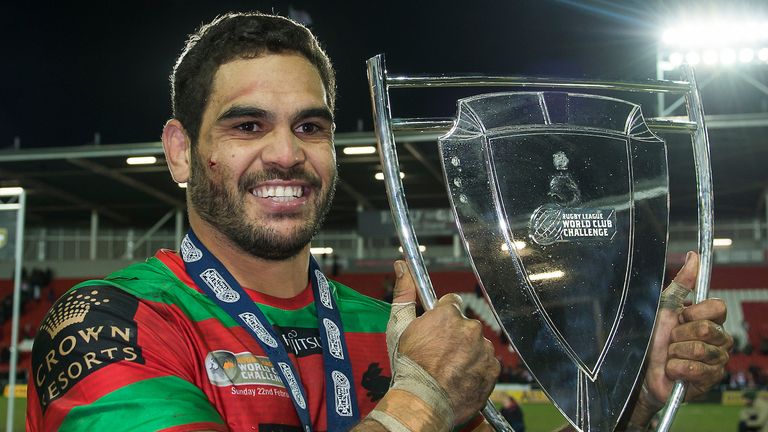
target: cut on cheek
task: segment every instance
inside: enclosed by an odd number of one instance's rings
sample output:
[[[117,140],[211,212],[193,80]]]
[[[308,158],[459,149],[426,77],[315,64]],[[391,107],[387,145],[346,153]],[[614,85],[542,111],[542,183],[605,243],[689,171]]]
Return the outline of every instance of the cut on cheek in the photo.
[[[217,166],[217,163],[214,161],[210,159],[209,158],[208,163],[209,168],[213,168]]]

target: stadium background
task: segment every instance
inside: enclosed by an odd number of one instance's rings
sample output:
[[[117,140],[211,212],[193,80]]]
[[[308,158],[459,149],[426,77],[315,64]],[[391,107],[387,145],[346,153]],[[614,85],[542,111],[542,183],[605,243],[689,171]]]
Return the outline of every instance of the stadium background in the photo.
[[[29,342],[51,302],[78,281],[100,275],[152,254],[157,248],[174,248],[183,229],[183,192],[168,177],[158,139],[162,124],[170,115],[167,76],[188,32],[228,9],[273,11],[305,22],[320,38],[338,70],[337,148],[341,183],[327,225],[312,246],[334,249],[332,253],[316,256],[337,279],[374,297],[384,297],[391,282],[391,261],[399,256],[393,230],[384,223],[389,216],[382,182],[373,177],[380,169],[377,155],[346,155],[343,148],[374,143],[364,61],[375,54],[386,52],[389,69],[396,73],[476,72],[500,74],[633,79],[655,78],[667,66],[664,77],[674,79],[673,48],[660,41],[663,28],[704,18],[768,22],[765,2],[509,1],[359,4],[336,2],[226,1],[214,3],[178,0],[60,4],[4,4],[0,34],[4,61],[0,73],[0,186],[23,186],[28,194],[24,248],[24,301],[20,329],[20,379],[26,379]],[[768,171],[764,163],[768,158],[768,62],[756,54],[768,46],[768,32],[749,43],[756,49],[753,61],[696,65],[710,132],[715,193],[715,237],[732,240],[731,245],[716,248],[711,293],[727,300],[729,308],[728,329],[739,341],[728,367],[729,377],[700,404],[685,407],[674,430],[724,430],[735,427],[742,388],[764,389],[768,365]],[[529,430],[544,430],[563,421],[528,385],[516,355],[509,350],[480,298],[451,221],[433,135],[416,134],[399,137],[406,194],[419,219],[417,228],[438,292],[460,292],[469,312],[486,324],[486,333],[507,368],[504,380],[517,382],[507,389],[523,399]],[[671,203],[668,275],[677,271],[687,250],[696,248],[696,196],[688,138],[668,135],[671,174]],[[406,94],[393,101],[397,115],[451,116],[460,90],[440,93]],[[0,370],[7,378],[10,338],[8,300],[12,285],[12,265],[7,256],[0,264]],[[657,115],[674,103],[640,95],[646,115]],[[155,164],[126,166],[126,156],[156,156]],[[16,415],[23,419],[23,405],[16,405]]]

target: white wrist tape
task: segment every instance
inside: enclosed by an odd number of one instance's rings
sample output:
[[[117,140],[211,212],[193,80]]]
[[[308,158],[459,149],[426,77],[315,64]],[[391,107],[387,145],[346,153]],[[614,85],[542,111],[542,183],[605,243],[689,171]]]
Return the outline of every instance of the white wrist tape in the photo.
[[[392,416],[385,412],[374,409],[374,410],[369,413],[367,417],[377,421],[379,423],[384,426],[387,431],[394,432],[412,432],[409,428],[404,425]]]
[[[423,401],[429,406],[433,408],[436,416],[444,421],[447,429],[451,428],[455,420],[455,416],[451,406],[449,397],[436,380],[415,362],[406,356],[398,353],[396,357],[391,388],[396,389],[403,390],[413,394]]]

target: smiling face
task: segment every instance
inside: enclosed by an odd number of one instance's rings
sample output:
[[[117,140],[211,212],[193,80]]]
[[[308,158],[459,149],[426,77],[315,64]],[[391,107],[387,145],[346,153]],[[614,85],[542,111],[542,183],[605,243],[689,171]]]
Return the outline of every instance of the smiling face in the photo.
[[[318,229],[331,204],[336,182],[336,163],[333,145],[333,121],[324,86],[316,68],[302,56],[288,53],[265,55],[257,58],[232,61],[221,66],[215,75],[211,94],[203,116],[198,142],[191,152],[191,168],[189,178],[190,220],[195,230],[211,228],[228,238],[234,245],[253,256],[273,260],[283,260],[294,256],[306,246]],[[195,227],[197,217],[207,226]]]

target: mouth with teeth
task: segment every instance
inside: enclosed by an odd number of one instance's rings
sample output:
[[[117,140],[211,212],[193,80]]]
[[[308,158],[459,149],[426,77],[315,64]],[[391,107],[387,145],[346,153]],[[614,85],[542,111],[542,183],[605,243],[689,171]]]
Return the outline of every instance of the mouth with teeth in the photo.
[[[278,203],[295,201],[301,198],[305,195],[305,188],[300,185],[264,185],[252,189],[251,193],[258,198],[265,198]]]

